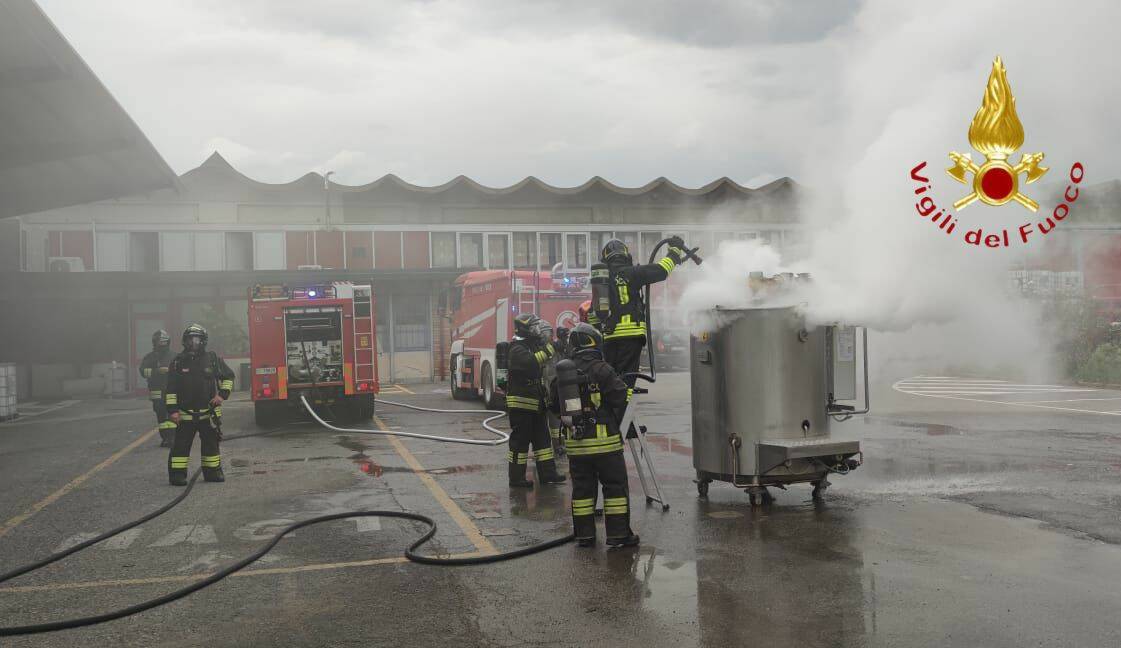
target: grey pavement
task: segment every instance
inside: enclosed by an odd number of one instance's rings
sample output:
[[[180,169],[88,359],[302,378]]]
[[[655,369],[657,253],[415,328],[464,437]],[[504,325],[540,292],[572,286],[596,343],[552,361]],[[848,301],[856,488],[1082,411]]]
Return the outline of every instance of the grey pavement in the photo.
[[[773,506],[751,508],[744,493],[718,482],[702,500],[692,480],[687,374],[663,374],[644,404],[650,443],[671,510],[646,505],[632,478],[633,523],[643,540],[639,550],[586,550],[567,545],[535,556],[490,566],[443,568],[402,562],[402,549],[424,529],[400,520],[351,519],[300,530],[244,574],[147,613],[94,627],[2,641],[3,646],[123,645],[128,646],[606,645],[615,646],[1103,646],[1121,643],[1121,520],[1121,433],[1116,426],[1121,394],[1100,389],[1086,392],[948,377],[885,381],[873,393],[873,415],[835,426],[836,435],[862,439],[866,464],[849,476],[835,477],[823,503],[811,500],[807,485],[776,492]],[[170,591],[257,548],[280,524],[347,509],[411,510],[435,517],[440,531],[427,551],[456,554],[517,548],[568,533],[568,485],[513,492],[505,487],[504,449],[334,433],[302,421],[261,436],[228,442],[222,450],[228,482],[198,485],[185,503],[135,531],[0,586],[0,625],[24,624],[115,609]],[[153,423],[142,401],[88,401],[0,427],[0,572],[154,509],[178,492],[166,484],[165,453],[151,437],[123,454]],[[384,406],[377,415],[384,428],[483,437],[478,416],[417,413]],[[481,407],[452,401],[443,386],[423,384],[385,397],[419,405]],[[227,404],[226,435],[254,432],[249,402]],[[118,458],[54,498],[50,497],[113,456]]]

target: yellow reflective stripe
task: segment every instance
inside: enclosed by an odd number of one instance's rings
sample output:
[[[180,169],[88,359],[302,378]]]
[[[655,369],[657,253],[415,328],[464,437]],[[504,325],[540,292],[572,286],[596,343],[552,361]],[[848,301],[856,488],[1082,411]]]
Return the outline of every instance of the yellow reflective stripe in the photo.
[[[606,439],[608,436],[608,429],[606,424],[597,424],[596,429],[596,439]]]
[[[188,467],[189,461],[189,457],[170,457],[170,466],[173,468],[184,468]]]
[[[625,304],[629,303],[629,289],[626,283],[618,283],[618,293],[620,304]]]
[[[178,404],[177,398],[177,394],[173,393],[165,393],[165,404]]]
[[[594,392],[590,394],[590,399],[592,403],[595,408],[599,408],[601,406],[602,400],[601,394],[598,392]]]
[[[595,498],[587,498],[585,499],[573,499],[571,506],[573,515],[575,516],[594,515]]]
[[[173,429],[177,427],[176,422],[168,420],[163,422],[158,425],[159,429]]]
[[[566,444],[567,453],[571,456],[575,456],[608,453],[608,452],[621,451],[623,447],[622,438],[620,435],[616,434],[604,439],[583,439],[577,440],[569,439]]]
[[[633,388],[629,388],[628,387],[626,396],[628,402],[630,401],[633,395]]]
[[[550,436],[553,438],[559,438],[560,434],[560,429],[558,428],[552,428],[551,426],[550,431]]]
[[[233,379],[227,379],[219,381],[219,389],[222,390],[232,391],[233,387]]]
[[[614,506],[621,505],[626,506],[628,502],[629,498],[627,497],[618,497],[614,498],[604,498],[604,506]]]
[[[218,467],[220,464],[220,455],[215,455],[213,456],[202,456],[201,462],[204,467]]]
[[[534,450],[534,458],[539,461],[542,461],[554,459],[554,451],[550,448],[539,450]]]
[[[544,362],[549,358],[548,354],[544,351],[538,351],[533,354],[535,358],[539,364]]]
[[[646,336],[645,327],[644,325],[637,328],[628,328],[624,329],[617,327],[614,332],[604,335],[604,340],[632,337]]]
[[[217,406],[219,407],[215,407],[214,412],[215,415],[220,417],[222,414],[222,410],[221,406]]]
[[[142,373],[145,378],[150,377],[152,374],[152,369],[150,368],[145,368]]]
[[[668,257],[664,257],[658,261],[658,265],[660,265],[667,273],[671,273],[676,266],[674,261]]]
[[[162,400],[163,395],[162,391],[156,390],[151,390],[149,393],[149,398],[152,400]]]
[[[160,373],[165,374],[169,372],[169,367],[163,366],[158,369],[159,374]]]

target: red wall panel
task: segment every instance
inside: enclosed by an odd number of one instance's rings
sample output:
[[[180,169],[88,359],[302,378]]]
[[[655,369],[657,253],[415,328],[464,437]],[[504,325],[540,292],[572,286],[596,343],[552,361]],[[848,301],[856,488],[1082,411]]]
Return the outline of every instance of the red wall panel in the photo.
[[[375,245],[375,268],[380,269],[401,269],[401,232],[376,231],[374,235]]]
[[[373,244],[371,232],[350,231],[345,233],[345,242],[347,253],[346,264],[349,269],[373,269]]]
[[[343,257],[343,233],[337,230],[332,231],[318,231],[314,233],[317,253],[316,263],[324,268],[339,269],[344,268]]]
[[[404,268],[421,268],[426,269],[430,267],[429,258],[429,243],[428,232],[418,231],[412,231],[408,232],[404,232],[404,238],[403,242],[404,250]]]

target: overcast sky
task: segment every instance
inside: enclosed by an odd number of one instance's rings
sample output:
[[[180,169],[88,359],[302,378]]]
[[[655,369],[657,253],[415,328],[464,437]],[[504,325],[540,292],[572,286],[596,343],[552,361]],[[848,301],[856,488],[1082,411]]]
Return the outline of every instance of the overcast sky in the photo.
[[[42,7],[178,172],[187,171],[216,149],[249,176],[268,182],[290,181],[309,171],[335,170],[337,181],[358,185],[392,172],[411,182],[435,185],[462,173],[488,185],[507,186],[530,174],[561,186],[577,185],[595,174],[632,187],[663,175],[684,186],[699,186],[722,176],[753,185],[784,174],[803,179],[845,159],[860,159],[903,114],[945,114],[928,146],[922,139],[899,157],[905,162],[966,147],[965,129],[978,103],[993,55],[1004,54],[1028,135],[1051,146],[1102,148],[1098,169],[1118,175],[1102,141],[1120,142],[1111,99],[1117,95],[1119,2],[1100,2],[1057,11],[1055,2],[940,3],[756,0],[669,2],[662,0],[601,0],[597,2],[322,0],[40,0]],[[1109,130],[1103,133],[1074,123],[1084,114]],[[904,130],[930,130],[930,124],[910,122]]]

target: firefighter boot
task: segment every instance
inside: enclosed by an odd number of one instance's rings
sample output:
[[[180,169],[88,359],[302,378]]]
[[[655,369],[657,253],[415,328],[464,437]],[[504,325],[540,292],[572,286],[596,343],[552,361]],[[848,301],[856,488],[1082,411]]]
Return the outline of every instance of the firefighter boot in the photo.
[[[212,468],[203,467],[203,476],[205,481],[210,482],[224,482],[225,478],[223,469],[220,467]]]
[[[522,463],[508,462],[509,487],[533,487],[533,482],[526,479],[526,464]]]
[[[169,469],[169,483],[174,486],[187,486],[187,471],[180,469]]]
[[[555,460],[549,459],[550,460],[538,461],[536,464],[539,482],[546,484],[561,484],[566,483],[566,477],[558,473]]]
[[[621,548],[638,546],[640,542],[640,537],[632,532],[627,536],[616,538],[609,538],[605,541],[607,545],[612,548]]]

